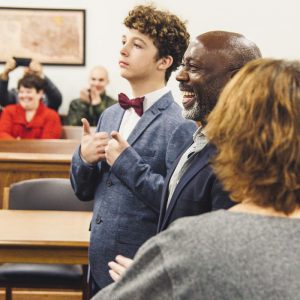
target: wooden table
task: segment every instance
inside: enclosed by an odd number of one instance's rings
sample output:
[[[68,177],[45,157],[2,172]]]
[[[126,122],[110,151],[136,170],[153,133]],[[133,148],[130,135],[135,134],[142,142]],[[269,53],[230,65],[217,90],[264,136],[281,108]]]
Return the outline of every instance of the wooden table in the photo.
[[[91,212],[41,211],[7,210],[0,210],[0,263],[36,263],[59,264],[88,264],[89,226],[92,214]]]

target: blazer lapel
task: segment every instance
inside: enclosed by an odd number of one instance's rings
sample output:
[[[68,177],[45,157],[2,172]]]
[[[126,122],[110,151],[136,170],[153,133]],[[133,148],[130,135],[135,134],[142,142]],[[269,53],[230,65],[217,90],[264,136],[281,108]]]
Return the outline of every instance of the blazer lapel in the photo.
[[[172,98],[171,92],[168,92],[149,108],[142,116],[133,130],[129,136],[127,142],[131,145],[133,145],[136,140],[140,137],[147,128],[162,112],[164,110],[169,106],[171,105],[173,101],[173,96]]]
[[[174,162],[172,165],[172,166],[168,172],[164,182],[162,193],[161,201],[160,206],[160,211],[158,225],[158,232],[160,231],[161,223],[163,222],[166,210],[166,209],[168,198],[169,183],[172,176],[183,154],[190,146],[193,142],[192,138],[186,145],[184,148],[184,150],[182,152]]]
[[[170,217],[172,213],[178,199],[181,193],[186,186],[196,174],[200,172],[209,162],[210,158],[214,153],[213,149],[215,148],[211,145],[207,144],[197,155],[191,165],[179,181],[179,182],[175,189],[174,193],[167,209],[166,210],[164,219],[163,219],[161,228],[164,228]]]
[[[107,122],[107,120],[103,121],[101,124],[101,131],[104,131],[109,133],[109,134],[113,131],[119,131],[119,130],[123,116],[125,112],[124,108],[123,110],[120,106],[116,108],[111,118],[110,117],[111,121]],[[99,131],[99,129],[97,126],[97,131]]]
[[[111,130],[108,132],[115,131],[119,131],[119,130],[123,116],[125,112],[125,110],[123,110],[120,106],[120,108],[116,113],[115,117],[114,118],[115,122],[111,122],[110,127],[111,125]]]

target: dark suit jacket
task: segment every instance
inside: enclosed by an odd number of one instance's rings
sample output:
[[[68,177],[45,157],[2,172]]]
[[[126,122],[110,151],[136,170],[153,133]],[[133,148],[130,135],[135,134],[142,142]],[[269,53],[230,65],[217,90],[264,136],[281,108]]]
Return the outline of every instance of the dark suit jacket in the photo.
[[[175,220],[182,217],[198,215],[204,213],[223,208],[224,209],[228,209],[235,204],[231,201],[227,193],[223,191],[222,186],[216,177],[210,165],[210,160],[215,152],[215,147],[208,143],[193,159],[190,166],[183,175],[176,187],[167,210],[166,208],[168,197],[168,188],[170,179],[180,159],[181,154],[177,159],[166,178],[162,194],[160,214],[158,226],[158,232],[159,232],[165,229]],[[190,141],[185,148],[186,149],[191,145],[192,141]]]

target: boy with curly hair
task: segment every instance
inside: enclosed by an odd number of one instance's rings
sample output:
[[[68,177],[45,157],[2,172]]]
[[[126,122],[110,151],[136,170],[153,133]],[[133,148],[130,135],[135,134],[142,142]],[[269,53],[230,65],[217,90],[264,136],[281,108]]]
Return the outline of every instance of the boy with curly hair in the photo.
[[[183,22],[176,16],[168,12],[158,10],[152,6],[141,5],[134,8],[124,20],[125,30],[122,40],[119,63],[121,74],[131,85],[133,101],[124,94],[119,94],[119,103],[105,110],[98,122],[96,133],[91,133],[88,121],[83,118],[83,136],[80,147],[73,157],[71,180],[76,195],[83,201],[95,199],[94,211],[91,226],[91,238],[89,251],[90,273],[93,294],[112,282],[109,273],[108,263],[118,254],[133,258],[140,245],[156,233],[160,206],[160,198],[165,177],[171,165],[181,151],[182,145],[189,139],[196,128],[195,122],[184,120],[181,108],[175,102],[166,84],[172,72],[180,65],[182,57],[188,45],[189,35]]]

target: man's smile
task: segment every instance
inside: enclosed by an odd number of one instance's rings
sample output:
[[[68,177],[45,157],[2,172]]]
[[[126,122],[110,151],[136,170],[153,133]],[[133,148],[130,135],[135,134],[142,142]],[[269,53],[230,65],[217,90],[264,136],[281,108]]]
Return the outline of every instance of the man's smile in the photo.
[[[187,91],[183,91],[182,89],[181,93],[182,91],[182,103],[185,109],[187,109],[193,106],[196,101],[196,96],[194,92]]]

